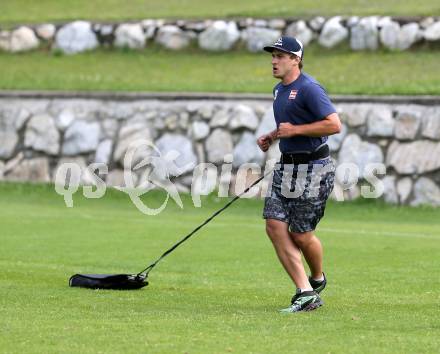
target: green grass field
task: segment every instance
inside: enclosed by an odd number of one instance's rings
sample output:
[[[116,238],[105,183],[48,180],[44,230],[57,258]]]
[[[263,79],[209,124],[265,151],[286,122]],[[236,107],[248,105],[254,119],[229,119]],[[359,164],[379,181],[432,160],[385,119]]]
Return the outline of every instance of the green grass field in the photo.
[[[73,2],[65,0],[42,0],[38,1],[22,0],[4,0],[1,5],[0,20],[1,24],[25,22],[59,21],[77,19],[114,20],[148,18],[192,18],[209,17],[213,18],[224,17],[250,16],[261,17],[299,17],[319,15],[327,16],[344,14],[349,15],[379,15],[383,14],[408,16],[421,15],[433,16],[440,14],[440,6],[438,2],[433,0],[413,1],[389,0],[385,1],[375,0],[328,0],[317,3],[304,0],[298,0],[294,2],[288,2],[281,0],[246,0],[238,2],[233,0],[212,1],[196,0],[169,0],[165,1],[141,0],[124,1],[120,0],[77,0]]]
[[[162,214],[152,217],[142,215],[130,203],[127,197],[114,191],[98,201],[74,197],[75,207],[67,210],[61,197],[49,186],[10,185],[2,183],[0,187],[0,305],[0,351],[6,353],[231,353],[437,353],[440,343],[440,286],[438,279],[440,268],[440,210],[429,208],[396,208],[373,202],[331,203],[318,231],[325,248],[325,264],[330,286],[322,293],[326,305],[315,312],[281,316],[276,310],[287,304],[294,289],[278,262],[264,231],[261,213],[262,202],[257,200],[240,200],[164,261],[151,273],[149,286],[139,291],[95,291],[68,288],[68,277],[77,272],[137,272],[226,202],[212,197],[204,199],[201,209],[193,209],[189,198],[184,198],[185,209],[181,210],[171,203]],[[161,203],[160,195],[155,193],[148,203]]]
[[[242,51],[216,54],[193,49],[177,53],[153,47],[140,52],[114,50],[110,53],[104,50],[72,56],[58,56],[42,51],[18,55],[0,53],[0,66],[3,70],[0,79],[0,89],[91,90],[130,91],[245,92],[270,93],[276,81],[271,75],[270,55],[266,53],[253,54]],[[321,81],[331,94],[375,94],[379,95],[396,94],[434,94],[440,94],[440,69],[438,63],[438,50],[424,48],[400,53],[378,52],[353,52],[345,48],[326,50],[314,44],[306,49],[304,61],[304,70]]]

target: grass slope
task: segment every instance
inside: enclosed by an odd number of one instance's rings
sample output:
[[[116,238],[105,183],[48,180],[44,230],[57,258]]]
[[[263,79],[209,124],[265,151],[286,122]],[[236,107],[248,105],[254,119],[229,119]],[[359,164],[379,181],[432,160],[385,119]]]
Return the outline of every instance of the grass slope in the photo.
[[[77,0],[73,2],[66,0],[42,0],[38,1],[20,0],[4,0],[1,7],[0,18],[0,23],[36,22],[70,20],[81,18],[85,19],[106,20],[136,19],[143,18],[192,18],[209,17],[213,18],[224,17],[250,16],[261,17],[300,17],[318,15],[330,16],[343,14],[348,15],[400,15],[407,16],[422,15],[431,16],[440,14],[440,6],[436,0],[412,1],[390,0],[385,1],[375,0],[328,0],[317,3],[305,0],[298,0],[294,2],[287,2],[283,0],[243,0],[238,2],[233,0],[212,1],[200,0],[169,0],[165,1],[143,0],[132,0],[128,1],[116,0]]]
[[[262,201],[240,200],[157,267],[150,276],[151,285],[139,292],[94,291],[67,288],[67,278],[75,272],[135,272],[154,259],[164,250],[226,202],[212,197],[205,198],[201,209],[192,208],[189,198],[184,198],[185,209],[181,210],[172,203],[158,216],[148,217],[137,212],[126,197],[114,192],[99,200],[86,200],[76,196],[74,209],[67,209],[52,187],[0,184],[0,266],[0,349],[8,353],[40,352],[49,353],[139,353],[293,353],[345,353],[434,353],[440,346],[439,293],[440,211],[429,208],[399,208],[364,202],[344,204],[331,203],[318,232],[326,251],[325,261],[329,284],[323,295],[326,305],[317,311],[284,316],[277,313],[277,309],[287,304],[294,289],[278,262],[263,229],[263,221],[260,216]],[[150,205],[162,203],[159,194],[147,200]]]
[[[0,89],[88,90],[133,91],[242,92],[270,93],[275,81],[271,75],[270,57],[267,53],[253,54],[241,51],[226,53],[209,53],[194,49],[176,53],[153,47],[140,52],[114,50],[110,53],[104,50],[72,56],[57,56],[42,51],[19,55],[0,53],[0,66],[3,70],[0,76]],[[304,71],[319,79],[331,94],[375,94],[379,95],[396,94],[440,94],[440,75],[438,63],[438,51],[424,48],[400,53],[378,52],[353,52],[347,49],[326,50],[312,44],[306,51]]]

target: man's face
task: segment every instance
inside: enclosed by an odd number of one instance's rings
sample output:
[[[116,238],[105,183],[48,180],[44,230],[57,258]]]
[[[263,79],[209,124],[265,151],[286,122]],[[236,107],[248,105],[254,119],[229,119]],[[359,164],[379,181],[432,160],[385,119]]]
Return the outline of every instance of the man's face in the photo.
[[[272,72],[274,77],[280,79],[284,78],[287,74],[291,72],[298,63],[298,59],[290,54],[277,50],[272,51]]]

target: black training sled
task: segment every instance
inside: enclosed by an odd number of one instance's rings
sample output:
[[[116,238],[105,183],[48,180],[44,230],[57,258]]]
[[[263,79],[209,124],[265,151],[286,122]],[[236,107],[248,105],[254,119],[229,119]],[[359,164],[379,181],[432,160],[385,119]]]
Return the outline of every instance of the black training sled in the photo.
[[[145,278],[143,278],[137,275],[119,274],[111,275],[113,274],[74,274],[69,280],[69,286],[73,287],[77,287],[93,289],[123,290],[131,290],[140,289],[148,285],[148,283]]]
[[[262,181],[272,170],[258,179],[240,194],[236,196],[223,207],[216,212],[204,222],[162,254],[158,259],[138,274],[74,274],[69,280],[69,286],[93,289],[120,290],[131,290],[140,289],[148,285],[147,279],[150,271],[166,256],[176,249],[181,244],[187,240],[215,217],[227,208],[244,194],[261,181]]]

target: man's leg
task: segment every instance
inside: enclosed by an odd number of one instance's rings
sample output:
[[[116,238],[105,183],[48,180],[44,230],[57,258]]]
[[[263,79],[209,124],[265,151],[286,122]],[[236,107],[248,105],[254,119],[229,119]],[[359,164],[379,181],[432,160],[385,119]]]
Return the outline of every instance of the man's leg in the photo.
[[[312,289],[304,268],[301,257],[301,253],[297,245],[293,241],[289,233],[287,223],[274,219],[266,219],[266,231],[274,247],[278,257],[284,268],[297,287],[303,290]]]
[[[312,278],[317,279],[321,278],[323,273],[322,274],[323,251],[321,243],[319,239],[314,235],[313,230],[308,232],[301,233],[293,232],[289,232],[291,239],[302,252],[306,261],[309,266],[311,273]]]

